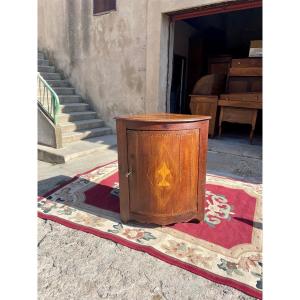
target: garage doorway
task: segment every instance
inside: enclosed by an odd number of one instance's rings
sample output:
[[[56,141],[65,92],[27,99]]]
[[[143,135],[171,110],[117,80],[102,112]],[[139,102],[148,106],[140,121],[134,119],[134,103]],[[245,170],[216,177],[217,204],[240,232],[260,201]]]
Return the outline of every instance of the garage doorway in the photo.
[[[173,63],[169,102],[170,112],[177,113],[191,114],[191,95],[195,94],[195,85],[202,79],[197,95],[212,96],[217,96],[217,102],[215,116],[212,120],[214,127],[212,137],[218,135],[220,116],[222,108],[219,104],[223,94],[244,93],[248,104],[249,95],[262,93],[262,74],[246,74],[237,78],[230,77],[229,70],[236,64],[250,64],[250,69],[254,67],[262,67],[262,56],[258,44],[262,42],[262,9],[260,1],[247,1],[221,7],[212,7],[186,12],[177,13],[171,17],[174,23]],[[222,138],[231,137],[245,139],[249,137],[252,119],[247,114],[246,110],[236,108],[233,112],[237,115],[230,121],[230,116],[221,123]],[[256,143],[261,144],[262,130],[262,109],[257,109],[254,134]],[[243,118],[250,118],[250,122],[243,122]],[[201,114],[207,113],[203,108]]]

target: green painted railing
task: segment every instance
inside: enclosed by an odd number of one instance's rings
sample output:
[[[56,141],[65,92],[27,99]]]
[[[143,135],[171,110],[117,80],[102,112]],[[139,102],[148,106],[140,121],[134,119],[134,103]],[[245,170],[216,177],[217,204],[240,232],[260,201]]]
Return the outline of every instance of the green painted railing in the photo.
[[[59,113],[60,109],[60,105],[59,98],[55,92],[40,74],[41,73],[37,73],[37,87],[38,91],[37,95],[38,99],[38,102],[40,106],[43,110],[53,122],[55,124],[57,124],[57,114]]]

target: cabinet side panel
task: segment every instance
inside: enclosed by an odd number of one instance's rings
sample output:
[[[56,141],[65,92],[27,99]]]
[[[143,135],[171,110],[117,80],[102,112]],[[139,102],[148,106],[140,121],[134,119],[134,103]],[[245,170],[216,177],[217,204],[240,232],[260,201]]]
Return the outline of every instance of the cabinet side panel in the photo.
[[[209,121],[203,121],[205,122],[201,122],[199,138],[199,171],[198,192],[198,212],[199,220],[203,220],[204,216],[205,196],[206,187],[205,189],[206,182],[206,171],[207,157],[207,153],[208,135]]]
[[[127,150],[127,145],[126,126],[126,122],[122,120],[116,120],[117,137],[118,159],[119,176],[120,196],[120,209],[121,217],[122,221],[127,222],[129,219],[129,194],[128,179],[125,175],[128,173]]]

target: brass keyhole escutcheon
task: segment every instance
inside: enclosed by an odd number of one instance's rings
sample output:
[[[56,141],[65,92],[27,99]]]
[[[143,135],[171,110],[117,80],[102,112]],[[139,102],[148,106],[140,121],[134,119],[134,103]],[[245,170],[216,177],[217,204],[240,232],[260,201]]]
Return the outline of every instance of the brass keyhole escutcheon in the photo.
[[[130,171],[126,173],[125,176],[127,179],[132,173],[132,171]]]

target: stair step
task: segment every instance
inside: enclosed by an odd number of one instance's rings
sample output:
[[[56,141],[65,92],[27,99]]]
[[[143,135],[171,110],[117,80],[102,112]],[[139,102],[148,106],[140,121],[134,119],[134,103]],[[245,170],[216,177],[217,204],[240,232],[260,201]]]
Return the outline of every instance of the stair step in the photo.
[[[62,79],[61,76],[61,74],[59,73],[55,73],[41,72],[41,76],[48,81],[48,79],[57,80]]]
[[[62,136],[63,145],[76,141],[93,137],[111,134],[112,132],[111,128],[106,127],[102,127],[100,128],[96,128],[88,130],[84,130],[76,132],[71,132],[63,133]]]
[[[106,127],[103,120],[99,119],[96,112],[90,110],[89,104],[85,103],[81,96],[76,94],[75,88],[73,88],[69,81],[64,79],[63,73],[55,72],[55,66],[49,65],[49,61],[42,52],[38,52],[38,71],[40,74],[54,90],[60,98],[60,112],[57,117],[57,119],[62,131],[62,141],[66,156],[65,158],[62,153],[52,153],[47,156],[55,157],[64,162],[79,155],[84,155],[93,151],[97,151],[106,144],[105,140],[102,141],[102,137],[110,136],[112,133],[112,128]],[[43,150],[39,150],[39,154],[44,157],[46,152]],[[101,139],[96,141],[100,145],[96,145],[94,139]],[[73,149],[76,144],[78,149]]]
[[[75,89],[71,87],[53,87],[54,91],[59,95],[74,95],[75,93]]]
[[[82,103],[82,100],[81,96],[77,95],[59,95],[59,99],[61,104],[71,104]]]
[[[80,130],[84,130],[89,129],[103,127],[104,125],[104,121],[100,119],[89,119],[91,120],[86,120],[76,121],[72,122],[60,123],[60,127],[61,127],[63,133],[67,132],[71,132]]]
[[[89,109],[89,105],[85,103],[69,103],[71,104],[66,104],[60,105],[62,114],[63,113],[72,112],[78,112],[87,111]]]
[[[70,85],[69,81],[67,80],[47,80],[47,83],[52,87],[69,87]]]
[[[58,114],[58,122],[60,123],[76,121],[84,120],[95,119],[97,116],[96,112],[92,111],[86,111],[82,112],[76,112],[64,113]]]
[[[55,67],[53,66],[48,66],[38,65],[38,71],[41,72],[54,73],[55,71]]]
[[[38,66],[49,66],[49,60],[45,59],[38,59]]]
[[[38,145],[38,159],[44,161],[57,164],[62,164],[76,159],[85,157],[88,155],[96,153],[100,153],[105,150],[117,147],[117,142],[116,135],[105,135],[103,136],[95,137],[77,141],[73,143],[67,144],[65,147],[58,149],[42,145]]]

